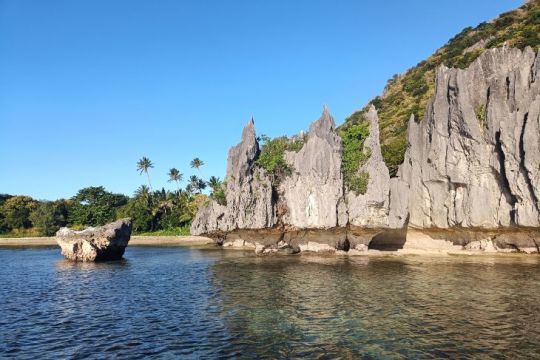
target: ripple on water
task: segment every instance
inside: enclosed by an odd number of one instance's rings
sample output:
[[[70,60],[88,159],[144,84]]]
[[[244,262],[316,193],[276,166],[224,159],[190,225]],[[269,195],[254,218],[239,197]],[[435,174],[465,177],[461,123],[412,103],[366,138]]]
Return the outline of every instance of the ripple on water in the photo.
[[[395,358],[472,357],[540,357],[540,266],[538,257],[415,257],[355,258],[312,256],[258,258],[249,253],[179,248],[135,248],[128,248],[124,261],[98,264],[75,264],[62,260],[56,249],[0,250],[0,302],[3,306],[0,321],[0,357],[33,358],[83,357],[88,358],[200,357],[206,358],[253,357]]]

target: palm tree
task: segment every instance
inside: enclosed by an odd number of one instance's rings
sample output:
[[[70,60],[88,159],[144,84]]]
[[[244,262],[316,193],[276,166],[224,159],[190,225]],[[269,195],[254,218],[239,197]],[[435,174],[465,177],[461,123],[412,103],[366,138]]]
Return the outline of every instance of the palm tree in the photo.
[[[150,159],[146,157],[142,157],[137,163],[137,170],[142,174],[143,172],[147,174],[149,186],[151,191],[152,191],[152,187],[148,170],[154,167],[154,166]]]
[[[206,183],[201,179],[194,175],[192,175],[189,180],[188,188],[191,190],[196,192],[200,194],[206,187]]]
[[[199,180],[197,176],[195,175],[191,175],[189,179],[189,188],[193,191],[197,190],[197,185]]]
[[[220,181],[219,177],[211,176],[208,182],[208,186],[215,192],[219,190],[221,188],[222,184],[221,179]]]
[[[201,179],[199,179],[197,185],[197,189],[199,190],[199,194],[200,193],[205,189],[207,185],[206,182]]]
[[[148,198],[150,194],[150,192],[149,188],[145,185],[142,185],[135,191],[134,196],[134,197],[139,198]]]
[[[190,164],[191,168],[195,168],[196,169],[200,172],[200,167],[204,165],[204,162],[200,159],[197,157],[190,162]]]
[[[213,176],[209,178],[208,184],[212,190],[210,196],[212,198],[217,201],[220,205],[226,205],[227,203],[225,189],[225,184],[217,177]]]
[[[168,181],[170,182],[175,181],[177,186],[177,190],[180,191],[179,184],[180,180],[181,182],[183,178],[183,175],[179,170],[175,168],[171,168],[168,173],[169,179]]]

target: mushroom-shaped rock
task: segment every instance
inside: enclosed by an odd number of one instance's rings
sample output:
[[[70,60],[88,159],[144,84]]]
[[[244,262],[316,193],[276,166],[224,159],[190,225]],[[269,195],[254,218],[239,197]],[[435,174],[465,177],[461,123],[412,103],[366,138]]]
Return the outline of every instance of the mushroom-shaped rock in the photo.
[[[81,231],[75,231],[68,228],[61,228],[56,234],[56,241],[61,248],[61,252],[64,257],[69,260],[86,262],[95,261],[104,261],[117,260],[121,259],[129,242],[132,228],[131,223],[131,218],[119,220],[100,227],[90,227]]]

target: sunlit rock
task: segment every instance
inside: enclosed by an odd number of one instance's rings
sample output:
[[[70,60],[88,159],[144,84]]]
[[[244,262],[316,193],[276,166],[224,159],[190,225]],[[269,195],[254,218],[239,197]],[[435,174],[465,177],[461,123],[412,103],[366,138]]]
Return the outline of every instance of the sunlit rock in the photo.
[[[320,118],[312,123],[302,148],[297,151],[285,151],[283,157],[293,171],[278,182],[273,181],[256,163],[260,152],[253,121],[244,128],[241,142],[230,150],[227,173],[227,205],[221,205],[212,201],[199,210],[191,229],[193,234],[213,236],[218,242],[227,245],[240,239],[260,253],[278,253],[280,241],[303,251],[333,251],[359,253],[394,250],[471,251],[506,251],[539,252],[540,200],[540,59],[534,50],[503,47],[484,51],[467,69],[440,67],[436,70],[436,89],[421,120],[411,115],[407,129],[408,144],[404,162],[399,168],[396,177],[391,178],[382,157],[377,109],[372,106],[363,114],[369,123],[369,134],[363,145],[371,154],[358,170],[369,174],[365,193],[357,194],[349,191],[344,183],[342,164],[343,148],[333,120],[326,106]]]
[[[99,261],[118,260],[122,258],[131,236],[131,219],[124,219],[99,227],[91,227],[81,231],[77,231],[66,228],[60,229],[56,234],[56,241],[61,248],[61,252],[64,257],[69,260],[86,262],[93,261]]]

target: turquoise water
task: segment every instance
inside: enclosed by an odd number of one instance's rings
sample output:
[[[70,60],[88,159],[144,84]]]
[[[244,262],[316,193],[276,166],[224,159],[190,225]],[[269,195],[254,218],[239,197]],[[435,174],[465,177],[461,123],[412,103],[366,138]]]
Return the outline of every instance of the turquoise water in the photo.
[[[299,357],[322,358],[502,358],[540,358],[540,256],[499,257],[328,257],[316,256],[256,257],[251,252],[193,249],[178,247],[130,247],[121,262],[94,264],[76,264],[63,261],[57,249],[0,249],[0,357],[53,359],[64,358],[282,358]]]

